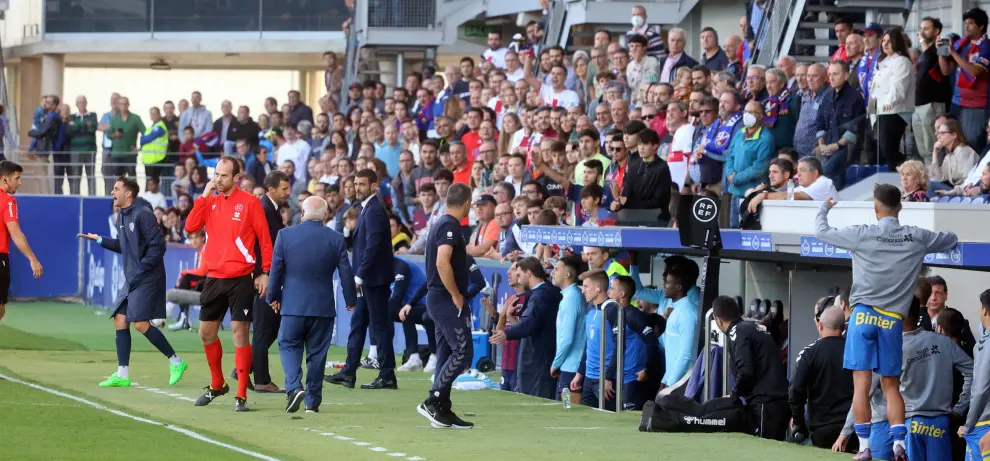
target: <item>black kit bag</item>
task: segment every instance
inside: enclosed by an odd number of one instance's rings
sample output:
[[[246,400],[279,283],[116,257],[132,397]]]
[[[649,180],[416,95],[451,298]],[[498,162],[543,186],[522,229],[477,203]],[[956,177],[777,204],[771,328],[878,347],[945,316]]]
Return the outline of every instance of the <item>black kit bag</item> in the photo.
[[[715,433],[730,432],[751,433],[751,426],[748,413],[742,403],[736,399],[728,398],[719,398],[700,404],[694,400],[680,395],[663,395],[657,397],[656,401],[645,402],[639,430],[643,432]]]

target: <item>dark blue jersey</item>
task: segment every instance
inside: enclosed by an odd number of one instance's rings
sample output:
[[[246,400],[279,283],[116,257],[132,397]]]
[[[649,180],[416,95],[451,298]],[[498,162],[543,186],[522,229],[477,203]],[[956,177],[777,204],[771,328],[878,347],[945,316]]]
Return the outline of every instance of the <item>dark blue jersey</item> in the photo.
[[[459,221],[447,213],[437,220],[431,228],[427,243],[425,268],[427,272],[427,287],[430,292],[448,293],[438,272],[436,265],[438,248],[442,246],[451,246],[453,250],[450,263],[453,271],[457,288],[461,295],[466,295],[468,288],[469,272],[470,272],[467,258],[466,245]]]

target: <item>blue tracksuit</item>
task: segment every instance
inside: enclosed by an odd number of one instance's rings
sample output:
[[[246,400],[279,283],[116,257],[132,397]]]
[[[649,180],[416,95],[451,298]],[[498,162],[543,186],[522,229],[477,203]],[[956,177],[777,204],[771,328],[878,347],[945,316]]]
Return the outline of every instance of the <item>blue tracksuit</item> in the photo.
[[[137,199],[131,206],[121,209],[117,219],[118,238],[101,237],[99,242],[102,247],[121,255],[125,281],[125,289],[119,292],[115,301],[115,313],[125,313],[128,322],[146,321],[165,317],[165,302],[166,280],[164,257],[166,246],[161,229],[149,205],[142,199]]]

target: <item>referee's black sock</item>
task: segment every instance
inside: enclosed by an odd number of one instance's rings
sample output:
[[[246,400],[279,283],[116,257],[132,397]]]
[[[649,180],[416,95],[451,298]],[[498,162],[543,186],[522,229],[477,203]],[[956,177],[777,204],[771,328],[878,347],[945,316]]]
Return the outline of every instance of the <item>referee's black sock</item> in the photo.
[[[175,356],[175,352],[171,345],[159,329],[153,326],[150,326],[144,333],[145,336],[153,346],[154,345],[165,357],[170,358]]]
[[[130,328],[126,329],[122,329],[116,330],[116,339],[115,341],[119,367],[129,367],[129,360],[131,349],[131,339]]]

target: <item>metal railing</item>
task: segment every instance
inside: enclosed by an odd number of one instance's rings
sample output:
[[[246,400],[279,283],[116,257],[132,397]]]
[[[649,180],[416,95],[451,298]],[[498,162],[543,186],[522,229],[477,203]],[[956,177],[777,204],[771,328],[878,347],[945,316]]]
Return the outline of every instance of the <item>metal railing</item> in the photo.
[[[794,34],[791,28],[796,29],[801,12],[803,12],[805,0],[768,0],[763,8],[763,17],[758,28],[754,30],[755,42],[753,62],[768,67],[773,67],[779,56],[789,53]],[[795,18],[791,18],[794,11],[797,13]],[[785,27],[790,34],[785,34]]]
[[[43,24],[45,34],[98,33],[153,33],[200,32],[288,32],[339,31],[342,23],[349,15],[345,0],[322,0],[318,2],[289,2],[282,0],[239,0],[235,2],[197,2],[178,0],[129,0],[122,2],[76,2],[67,8],[68,2],[47,1],[43,10]]]
[[[20,193],[39,194],[98,196],[109,196],[117,177],[126,175],[135,179],[144,192],[148,177],[153,175],[161,178],[161,192],[167,196],[175,196],[172,186],[176,179],[174,175],[175,159],[170,158],[160,164],[146,165],[139,162],[114,162],[100,153],[88,152],[63,152],[50,155],[20,154],[17,161],[24,169]],[[91,156],[95,161],[79,161],[80,156]]]

